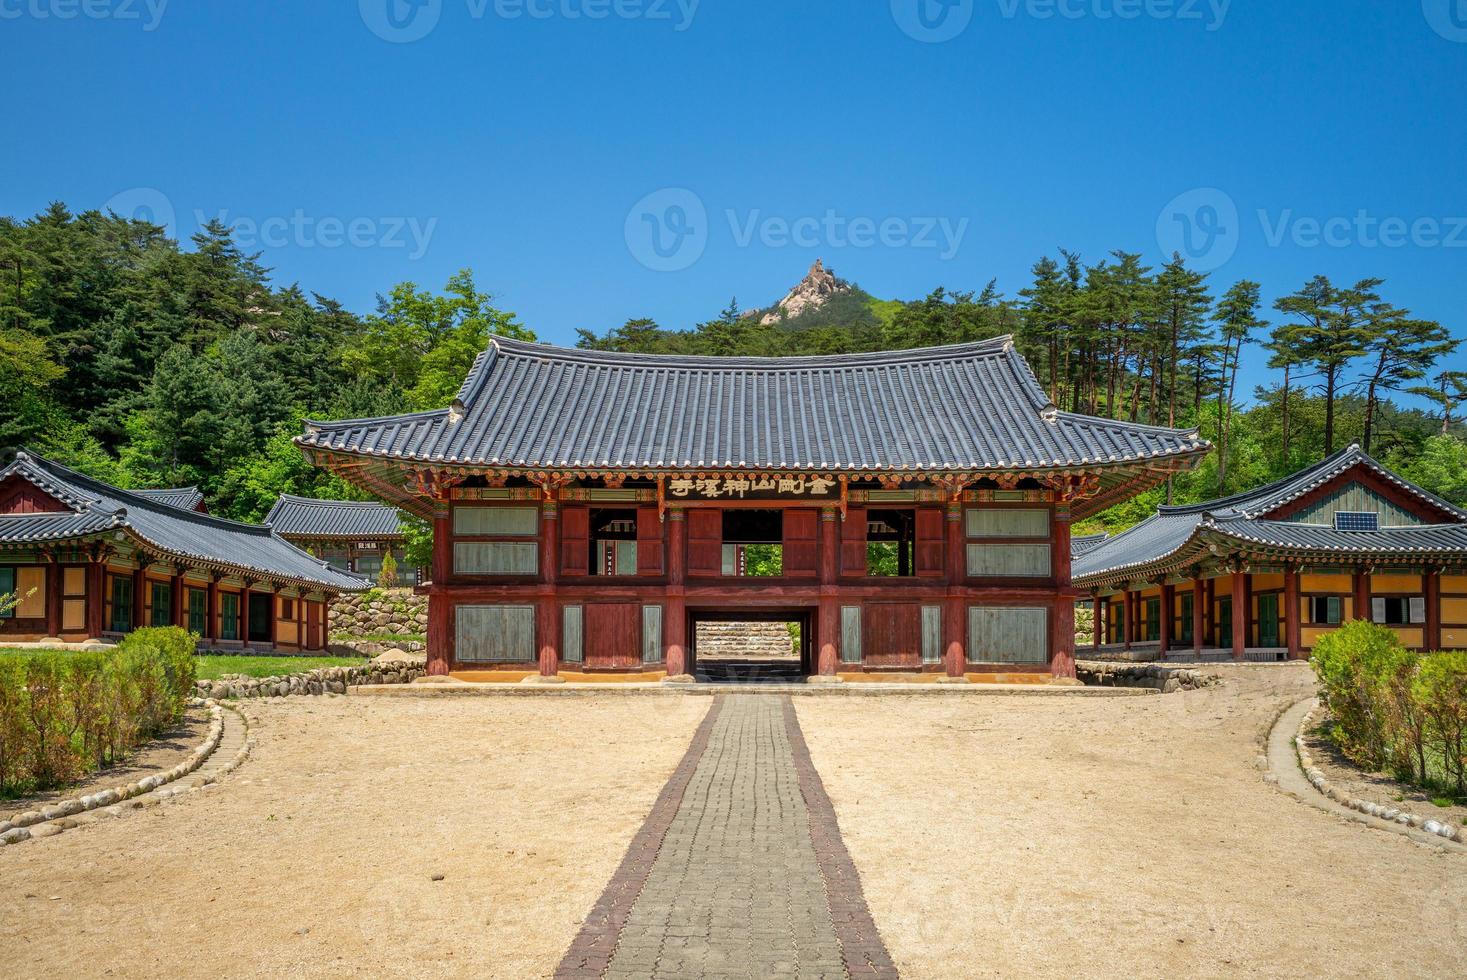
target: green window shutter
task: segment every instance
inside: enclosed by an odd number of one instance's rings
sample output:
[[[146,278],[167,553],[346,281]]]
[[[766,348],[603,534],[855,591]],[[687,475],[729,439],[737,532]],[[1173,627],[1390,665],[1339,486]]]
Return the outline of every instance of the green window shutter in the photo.
[[[0,597],[11,595],[15,592],[16,572],[15,568],[0,568]],[[0,618],[8,619],[15,617],[15,609],[10,609],[6,611],[0,611]]]
[[[188,589],[189,631],[201,636],[207,635],[206,625],[207,615],[207,592],[199,589]]]

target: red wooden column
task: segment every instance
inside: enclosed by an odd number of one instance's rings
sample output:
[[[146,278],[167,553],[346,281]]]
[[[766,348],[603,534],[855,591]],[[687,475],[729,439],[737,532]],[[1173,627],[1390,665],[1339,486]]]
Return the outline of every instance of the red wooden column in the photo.
[[[185,607],[185,593],[184,577],[185,569],[179,565],[175,565],[170,580],[170,591],[172,610],[172,625],[179,627],[186,628],[187,624],[187,613]]]
[[[1208,646],[1213,646],[1216,629],[1216,588],[1217,580],[1213,578],[1208,578],[1205,584],[1206,607],[1205,612],[1206,642]]]
[[[1193,644],[1194,654],[1200,656],[1203,649],[1206,629],[1205,606],[1207,602],[1207,595],[1203,580],[1198,576],[1193,577]]]
[[[966,677],[966,628],[965,601],[958,592],[966,575],[966,549],[961,498],[949,502],[946,514],[945,529],[947,548],[946,562],[949,591],[943,602],[943,657],[946,676],[954,679]]]
[[[247,579],[243,583],[243,587],[239,600],[237,633],[245,650],[250,649],[249,623],[250,615],[250,599],[255,583]]]
[[[1354,604],[1354,619],[1368,622],[1372,620],[1372,602],[1370,572],[1362,566],[1355,571],[1353,580]]]
[[[103,592],[105,584],[104,566],[105,558],[101,551],[91,554],[86,570],[86,598],[85,602],[86,614],[86,631],[89,638],[94,639],[100,638],[103,628],[104,607]]]
[[[140,553],[137,557],[140,566],[133,571],[133,604],[132,629],[136,630],[147,625],[144,621],[147,599],[145,594],[148,587],[147,572],[147,567],[149,563],[147,556]]]
[[[1251,612],[1251,577],[1236,569],[1232,576],[1233,658],[1240,661],[1245,659]]]
[[[1131,591],[1128,587],[1121,595],[1121,645],[1130,650],[1135,633],[1135,623],[1131,617],[1131,613],[1135,608],[1135,603],[1131,599]]]
[[[305,609],[306,605],[305,592],[303,588],[298,587],[295,603],[295,613],[296,639],[298,648],[302,651],[309,649],[306,631],[306,618]]]
[[[46,638],[59,638],[61,619],[61,597],[63,592],[62,573],[58,555],[50,549],[43,549],[42,554],[47,563],[43,595],[45,607]]]
[[[1076,677],[1075,656],[1075,595],[1072,587],[1071,514],[1068,503],[1062,502],[1055,506],[1052,527],[1053,548],[1052,554],[1056,591],[1054,626],[1051,641],[1051,670],[1054,677],[1071,678]]]
[[[1295,563],[1286,563],[1284,574],[1284,594],[1286,641],[1289,660],[1303,659],[1300,603],[1300,571]]]
[[[667,674],[671,678],[683,678],[688,676],[686,641],[686,605],[685,590],[687,563],[687,526],[685,510],[674,508],[667,511],[667,561],[668,583],[664,613],[664,642]]]
[[[434,676],[445,676],[449,674],[453,656],[452,607],[448,600],[446,590],[452,567],[452,543],[450,510],[447,501],[441,501],[433,519],[433,548],[430,573],[431,579],[428,596],[427,657],[427,674]]]
[[[1441,650],[1441,578],[1442,572],[1439,567],[1427,567],[1423,582],[1425,594],[1425,625],[1424,646],[1427,651]]]
[[[840,532],[837,509],[824,507],[821,512],[819,548],[820,584],[817,624],[817,668],[819,676],[829,678],[836,677],[839,661],[839,612],[836,581],[839,569]]]
[[[1165,659],[1171,647],[1175,599],[1175,586],[1162,582],[1160,586],[1159,658]]]
[[[218,585],[221,575],[211,573],[207,590],[207,613],[208,621],[207,625],[208,641],[216,647],[221,630],[219,619],[220,611],[219,592]]]
[[[560,650],[561,617],[556,598],[555,584],[558,578],[560,543],[560,524],[558,503],[547,499],[541,509],[540,559],[542,588],[537,608],[537,632],[539,639],[538,667],[541,678],[558,677],[560,668]]]
[[[279,613],[278,608],[280,587],[275,583],[268,583],[270,602],[269,609],[268,642],[273,651],[278,645],[278,631]]]

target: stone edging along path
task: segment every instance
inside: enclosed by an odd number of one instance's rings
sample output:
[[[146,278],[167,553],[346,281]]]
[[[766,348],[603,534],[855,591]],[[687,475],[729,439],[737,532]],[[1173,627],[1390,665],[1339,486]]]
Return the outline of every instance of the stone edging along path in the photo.
[[[244,762],[253,747],[247,720],[236,708],[213,701],[193,701],[190,706],[206,706],[210,713],[210,728],[205,738],[184,761],[165,771],[122,785],[47,805],[38,811],[26,811],[10,821],[0,823],[0,845],[16,844],[29,840],[53,836],[95,819],[100,815],[123,816],[127,810],[159,803],[167,799],[200,791],[213,785]],[[201,770],[201,774],[188,788],[169,785]],[[223,756],[216,755],[221,746],[235,750]]]
[[[1301,737],[1315,721],[1316,713],[1323,710],[1316,699],[1306,699],[1284,709],[1276,720],[1268,737],[1267,758],[1271,779],[1283,791],[1312,806],[1375,828],[1400,834],[1420,843],[1466,854],[1463,828],[1450,827],[1390,808],[1358,799],[1353,799],[1329,783],[1317,768]],[[1437,829],[1427,830],[1427,823],[1435,824]]]

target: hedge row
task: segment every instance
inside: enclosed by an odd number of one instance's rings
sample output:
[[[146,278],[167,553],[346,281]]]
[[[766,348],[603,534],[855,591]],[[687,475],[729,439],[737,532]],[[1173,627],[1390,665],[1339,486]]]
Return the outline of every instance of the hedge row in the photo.
[[[114,763],[134,747],[174,726],[182,717],[194,688],[196,636],[176,627],[141,629],[127,636],[117,647],[101,652],[38,651],[32,654],[0,657],[0,794],[45,789],[72,782],[91,770]]]
[[[1464,770],[1464,746],[1467,742],[1467,652],[1415,653],[1404,648],[1393,630],[1357,620],[1318,640],[1311,661],[1321,685],[1322,699],[1336,722],[1332,735],[1347,757],[1370,770],[1391,772],[1404,781],[1467,795],[1467,774]]]

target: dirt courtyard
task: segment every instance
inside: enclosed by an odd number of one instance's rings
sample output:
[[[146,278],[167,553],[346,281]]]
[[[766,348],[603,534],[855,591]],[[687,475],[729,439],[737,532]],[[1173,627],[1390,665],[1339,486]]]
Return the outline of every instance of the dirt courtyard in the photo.
[[[904,977],[1014,976],[1467,975],[1467,860],[1332,817],[1278,793],[1256,768],[1260,737],[1279,710],[1310,691],[1307,667],[1225,668],[1226,684],[1203,691],[1147,698],[857,697],[796,698],[797,714],[883,936]],[[217,790],[0,851],[0,976],[545,976],[554,970],[712,702],[708,698],[610,696],[576,698],[294,699],[249,704],[259,721],[255,755]]]

